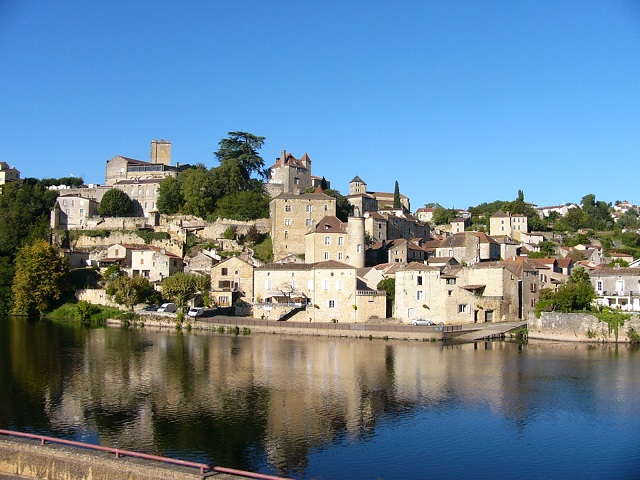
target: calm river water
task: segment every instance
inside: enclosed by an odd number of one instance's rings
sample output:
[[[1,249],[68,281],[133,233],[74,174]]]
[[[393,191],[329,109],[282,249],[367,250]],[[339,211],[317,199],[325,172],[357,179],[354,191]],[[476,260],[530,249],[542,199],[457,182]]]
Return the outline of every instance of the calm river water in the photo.
[[[596,346],[548,343],[517,344],[500,342],[448,346],[436,343],[251,334],[247,336],[81,327],[77,325],[3,318],[0,322],[0,428],[47,434],[224,466],[303,479],[512,478],[640,478],[640,350],[625,346]]]

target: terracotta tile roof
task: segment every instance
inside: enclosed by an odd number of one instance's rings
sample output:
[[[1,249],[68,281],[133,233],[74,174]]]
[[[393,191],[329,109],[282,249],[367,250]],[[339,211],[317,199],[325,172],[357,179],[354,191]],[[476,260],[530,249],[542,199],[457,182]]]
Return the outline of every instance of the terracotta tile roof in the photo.
[[[320,262],[314,264],[314,269],[345,269],[356,270],[356,268],[347,264],[333,260],[329,260]]]
[[[417,262],[411,262],[403,267],[401,270],[406,271],[440,271],[440,268],[427,265],[423,263]]]
[[[346,234],[346,224],[341,221],[335,216],[324,216],[316,226],[314,230],[315,233],[341,233]]]

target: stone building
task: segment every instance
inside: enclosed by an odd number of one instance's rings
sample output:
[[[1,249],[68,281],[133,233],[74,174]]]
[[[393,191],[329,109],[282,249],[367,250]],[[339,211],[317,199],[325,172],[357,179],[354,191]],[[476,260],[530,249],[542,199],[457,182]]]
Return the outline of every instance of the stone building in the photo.
[[[20,178],[20,172],[14,167],[9,165],[5,162],[0,162],[0,186],[10,181],[18,181]]]
[[[211,268],[211,296],[217,306],[222,307],[226,307],[234,305],[236,300],[240,299],[247,302],[252,302],[254,297],[253,290],[253,282],[254,266],[238,257],[231,257],[218,263]]]
[[[365,264],[365,249],[364,218],[352,216],[344,223],[334,216],[325,216],[311,231],[306,234],[305,262],[312,263],[330,260],[346,263],[357,268],[362,268]]]
[[[494,215],[490,217],[490,231],[489,233],[491,236],[506,235],[514,240],[519,241],[522,233],[526,233],[528,230],[528,219],[525,215],[517,214],[512,215],[504,212],[502,210],[498,210]]]
[[[385,319],[386,305],[386,293],[368,289],[363,286],[360,290],[355,267],[332,260],[324,262],[308,263],[269,264],[256,268],[254,272],[254,293],[256,301],[253,315],[278,320],[284,315],[292,313],[296,315],[292,320],[327,322],[364,322],[373,317]]]
[[[70,195],[64,194],[57,197],[54,207],[51,213],[51,229],[78,229],[87,228],[87,222],[90,217],[98,214],[99,203],[94,200],[77,195]]]
[[[588,270],[591,282],[598,296],[596,300],[597,304],[626,311],[631,311],[636,312],[640,311],[640,268],[616,267],[612,268],[606,267],[594,268]]]
[[[522,264],[503,262],[493,262],[464,267],[459,266],[437,267],[415,262],[405,266],[396,273],[396,290],[395,317],[407,323],[416,318],[424,318],[435,323],[456,324],[504,321],[514,321],[527,317],[535,308],[538,292],[535,269],[525,269]]]
[[[114,264],[119,265],[121,269],[131,276],[135,276],[140,275],[146,278],[151,282],[160,282],[165,278],[175,273],[183,271],[183,258],[170,252],[165,249],[149,245],[115,244],[108,247],[106,256],[99,260],[99,264],[102,268]]]
[[[321,185],[323,179],[312,175],[311,159],[305,152],[300,159],[295,158],[293,155],[285,150],[282,150],[280,157],[276,159],[276,163],[268,169],[265,188],[271,197],[277,196],[283,193],[296,194],[300,194],[305,193],[308,188],[316,188]],[[325,180],[326,188],[330,188],[330,183]]]
[[[306,244],[305,235],[315,229],[316,225],[326,216],[336,216],[336,199],[319,191],[315,193],[298,195],[289,193],[282,193],[270,201],[270,228],[273,247],[274,261],[278,261],[290,255],[304,256],[306,251]]]
[[[481,262],[499,260],[501,251],[500,244],[491,237],[481,232],[462,232],[444,238],[436,249],[435,257],[454,257],[459,263],[470,265]]]

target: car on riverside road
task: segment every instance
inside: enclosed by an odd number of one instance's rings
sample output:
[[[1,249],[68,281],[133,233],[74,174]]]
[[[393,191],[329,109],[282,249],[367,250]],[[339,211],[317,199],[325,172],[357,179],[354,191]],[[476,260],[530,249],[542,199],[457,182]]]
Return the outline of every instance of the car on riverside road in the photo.
[[[177,310],[175,303],[164,303],[158,308],[157,312],[161,313],[165,312],[166,313],[175,313]]]
[[[204,308],[200,307],[191,307],[188,312],[187,315],[194,318],[201,316],[204,314]]]
[[[436,324],[432,321],[424,319],[418,318],[419,319],[415,319],[410,323],[415,326],[432,326]]]

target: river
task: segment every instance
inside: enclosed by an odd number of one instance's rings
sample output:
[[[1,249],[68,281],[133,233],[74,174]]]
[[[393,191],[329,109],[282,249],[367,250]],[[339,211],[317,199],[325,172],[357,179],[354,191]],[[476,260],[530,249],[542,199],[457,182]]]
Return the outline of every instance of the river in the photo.
[[[532,342],[522,345],[502,341],[459,345],[426,342],[290,336],[267,334],[238,335],[141,329],[89,328],[77,324],[19,319],[0,319],[0,428],[39,433],[223,466],[302,479],[525,478],[640,478],[640,349],[627,346]]]

